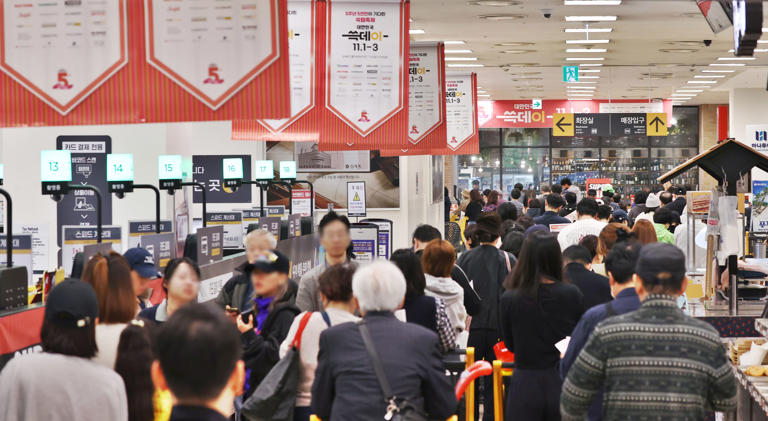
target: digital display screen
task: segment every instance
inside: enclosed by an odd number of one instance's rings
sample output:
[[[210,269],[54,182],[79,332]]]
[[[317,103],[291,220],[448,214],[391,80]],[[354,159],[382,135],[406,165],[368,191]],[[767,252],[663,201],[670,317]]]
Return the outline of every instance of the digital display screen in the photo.
[[[279,165],[280,173],[280,179],[296,179],[297,175],[297,167],[295,161],[280,161],[280,167]]]
[[[180,180],[183,178],[182,165],[182,159],[181,155],[162,155],[158,157],[158,176],[159,180]]]
[[[222,167],[223,169],[223,179],[228,180],[242,180],[244,177],[243,163],[242,158],[224,158]]]
[[[272,180],[274,177],[274,165],[273,161],[269,160],[262,161],[258,160],[255,163],[255,180]]]
[[[72,170],[71,153],[67,150],[48,150],[44,151],[41,151],[41,182],[72,182]]]
[[[133,154],[107,154],[107,181],[134,181],[134,169]]]

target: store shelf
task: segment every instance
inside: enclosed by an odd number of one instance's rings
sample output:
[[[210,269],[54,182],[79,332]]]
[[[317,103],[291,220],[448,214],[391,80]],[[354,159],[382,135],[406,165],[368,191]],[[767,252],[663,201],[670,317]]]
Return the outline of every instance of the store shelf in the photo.
[[[744,371],[745,368],[740,367],[736,367],[736,377],[738,381],[748,392],[753,401],[761,408],[764,413],[768,416],[768,377],[763,376],[759,377],[748,376]]]

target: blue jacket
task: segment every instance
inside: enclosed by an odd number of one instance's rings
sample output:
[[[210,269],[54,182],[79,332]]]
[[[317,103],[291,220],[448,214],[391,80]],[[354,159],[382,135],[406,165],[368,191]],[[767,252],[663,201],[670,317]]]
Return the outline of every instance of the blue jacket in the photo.
[[[582,317],[573,331],[571,337],[566,353],[560,363],[560,368],[561,378],[565,379],[571,367],[586,344],[591,334],[599,323],[608,318],[607,309],[607,305],[610,304],[615,315],[619,315],[635,311],[639,309],[641,304],[638,296],[634,288],[627,288],[619,293],[614,300],[608,303],[595,306],[588,310]],[[593,401],[589,410],[588,417],[588,421],[597,421],[602,420],[602,393]]]
[[[562,224],[571,223],[572,221],[566,218],[560,216],[556,213],[552,211],[547,211],[542,214],[534,218],[534,223],[539,224],[546,226],[549,231],[549,224]]]

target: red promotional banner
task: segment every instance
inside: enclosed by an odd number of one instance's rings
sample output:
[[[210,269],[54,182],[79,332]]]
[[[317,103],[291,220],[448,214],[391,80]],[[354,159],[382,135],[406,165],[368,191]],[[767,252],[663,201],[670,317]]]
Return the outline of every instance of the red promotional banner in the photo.
[[[229,120],[258,117],[269,118],[284,118],[290,115],[289,61],[287,31],[287,5],[285,0],[260,0],[236,10],[220,8],[215,4],[181,1],[163,5],[156,0],[116,0],[108,2],[70,2],[57,6],[57,17],[50,17],[50,11],[38,9],[49,4],[0,0],[0,21],[2,25],[0,49],[0,126],[28,126],[149,123],[154,122]],[[82,22],[70,22],[66,16],[82,16]],[[253,54],[230,54],[244,47]],[[239,24],[232,23],[235,16],[239,19]]]
[[[541,105],[535,106],[533,100],[517,100],[481,101],[479,105],[480,110],[479,123],[481,128],[549,128],[553,126],[552,118],[554,113],[577,113],[581,114],[598,113],[635,113],[664,112],[668,114],[668,121],[672,121],[672,103],[668,101],[649,103],[648,101],[627,99],[629,100],[585,100],[581,101],[557,100],[537,100]]]
[[[472,73],[446,75],[447,142],[446,143],[447,149],[444,149],[446,155],[463,155],[479,153],[478,105],[477,98],[477,75]]]
[[[317,142],[319,121],[317,102],[317,98],[322,98],[322,79],[318,74],[318,52],[323,52],[325,32],[325,2],[317,2],[313,0],[288,0],[288,20],[290,57],[291,117],[277,120],[234,120],[232,124],[232,140],[284,141],[295,142],[304,141]]]
[[[407,142],[399,149],[381,151],[382,156],[429,155],[436,155],[443,154],[446,148],[446,135],[445,76],[444,47],[442,43],[410,43],[409,91],[409,120]]]
[[[321,150],[329,151],[356,150],[379,150],[400,146],[407,136],[408,114],[408,68],[406,60],[409,56],[409,32],[410,0],[328,0],[326,15],[326,48],[321,60],[324,70],[324,104],[320,126],[319,146]]]

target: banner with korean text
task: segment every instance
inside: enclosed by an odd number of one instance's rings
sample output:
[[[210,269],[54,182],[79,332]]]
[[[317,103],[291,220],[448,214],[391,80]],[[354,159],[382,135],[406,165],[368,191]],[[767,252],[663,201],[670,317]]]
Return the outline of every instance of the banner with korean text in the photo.
[[[232,121],[232,140],[289,141],[308,141],[317,142],[319,121],[317,102],[317,98],[322,98],[322,79],[318,73],[318,53],[324,53],[325,21],[325,2],[313,0],[288,0],[288,26],[290,74],[291,108],[290,117],[282,119],[236,120]]]
[[[447,147],[446,154],[451,155],[479,154],[478,108],[477,103],[477,85],[475,73],[447,73],[446,78],[446,95],[447,136],[446,143]]]
[[[409,62],[409,121],[407,135],[408,143],[404,144],[399,150],[382,151],[382,156],[419,155],[438,154],[444,153],[446,146],[445,70],[444,57],[444,47],[442,43],[430,42],[410,43]]]
[[[408,64],[409,40],[408,36],[410,0],[328,0],[326,14],[326,44],[323,58],[325,91],[323,112],[320,127],[319,145],[321,150],[369,150],[392,149],[407,141],[408,109]]]
[[[140,0],[21,2],[14,0],[0,0],[0,106],[0,127],[23,126],[117,124],[161,122],[227,120],[251,118],[284,118],[290,115],[290,98],[286,0],[220,1],[215,2]]]

